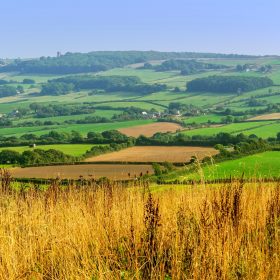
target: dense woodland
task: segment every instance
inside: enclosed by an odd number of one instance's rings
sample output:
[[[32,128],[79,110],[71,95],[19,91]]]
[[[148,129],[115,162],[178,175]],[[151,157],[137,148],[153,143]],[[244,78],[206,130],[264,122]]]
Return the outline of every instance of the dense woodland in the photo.
[[[217,64],[205,63],[194,60],[186,60],[173,59],[165,61],[162,64],[154,66],[149,63],[145,63],[143,67],[140,67],[140,69],[152,69],[156,71],[162,72],[167,71],[175,71],[173,70],[181,71],[182,76],[183,75],[188,75],[200,73],[209,70],[216,70],[229,68],[226,66]]]
[[[47,84],[43,85],[41,92],[42,95],[59,95],[66,94],[72,91],[89,90],[102,90],[108,92],[116,92],[120,91],[127,92],[136,92],[142,94],[147,94],[164,90],[166,89],[166,85],[160,84],[143,84],[139,77],[131,76],[96,76],[82,75],[80,76],[71,76],[50,80]]]
[[[206,92],[229,93],[239,93],[246,92],[268,87],[273,85],[273,81],[266,77],[255,77],[233,76],[210,76],[208,77],[195,79],[187,83],[187,90],[191,92]]]
[[[104,71],[110,69],[136,63],[143,63],[152,60],[159,60],[189,58],[249,58],[254,56],[232,55],[205,53],[181,52],[182,53],[172,52],[138,51],[127,51],[119,52],[109,51],[107,52],[101,51],[99,52],[92,52],[83,54],[81,53],[67,53],[64,55],[58,55],[58,57],[42,57],[38,59],[28,60],[22,60],[18,59],[7,65],[0,67],[0,72],[8,72],[17,71],[21,73],[54,74],[68,74],[83,73]]]

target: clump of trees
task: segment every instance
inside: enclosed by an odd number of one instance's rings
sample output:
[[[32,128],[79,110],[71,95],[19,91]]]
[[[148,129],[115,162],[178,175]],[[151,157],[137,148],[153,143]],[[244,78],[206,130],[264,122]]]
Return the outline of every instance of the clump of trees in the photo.
[[[41,94],[42,95],[63,95],[69,93],[74,90],[74,86],[72,83],[56,82],[52,82],[54,83],[49,83],[42,85]]]
[[[147,63],[141,68],[148,69],[153,69],[156,71],[175,71],[173,70],[181,71],[182,76],[183,75],[188,75],[200,73],[207,70],[214,70],[227,68],[227,66],[216,64],[207,63],[201,62],[194,60],[173,59],[165,61],[162,64],[153,66],[151,64]]]
[[[19,92],[17,88],[12,86],[6,85],[2,85],[4,86],[0,86],[0,98],[10,96],[14,96],[18,94]]]
[[[70,76],[51,80],[45,85],[43,85],[41,93],[43,95],[59,95],[66,94],[72,91],[89,90],[102,90],[108,92],[116,92],[120,91],[131,92],[136,92],[142,94],[147,94],[164,90],[167,88],[166,85],[160,84],[146,84],[141,81],[140,78],[133,76],[100,76],[81,75],[77,76]]]
[[[273,81],[266,77],[254,77],[232,76],[210,76],[208,77],[195,79],[187,83],[187,90],[191,92],[205,92],[228,93],[239,93],[246,92],[268,87],[273,85]]]
[[[33,103],[29,105],[29,107],[34,113],[36,118],[42,118],[58,116],[68,116],[73,115],[88,114],[96,112],[93,106],[88,104],[78,105],[61,105],[53,104],[45,105],[38,103]]]
[[[3,164],[10,164],[31,165],[39,164],[56,163],[60,163],[73,162],[77,159],[76,158],[69,155],[67,155],[60,151],[54,149],[46,150],[39,149],[35,149],[33,150],[25,151],[22,153],[16,152],[18,151],[8,150],[2,150],[0,153],[0,163]]]
[[[35,84],[35,80],[27,78],[23,79],[23,82],[21,83],[26,84],[31,84],[29,85]]]

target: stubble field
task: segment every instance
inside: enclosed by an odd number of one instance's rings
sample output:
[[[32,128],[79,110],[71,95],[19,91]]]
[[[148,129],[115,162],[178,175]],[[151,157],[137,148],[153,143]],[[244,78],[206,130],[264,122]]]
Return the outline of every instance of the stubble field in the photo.
[[[213,148],[205,147],[188,147],[174,146],[170,147],[166,146],[152,146],[136,147],[138,146],[111,153],[89,158],[86,159],[87,162],[150,162],[189,162],[192,156],[196,156],[197,158],[201,159],[208,156],[213,156],[219,152]]]

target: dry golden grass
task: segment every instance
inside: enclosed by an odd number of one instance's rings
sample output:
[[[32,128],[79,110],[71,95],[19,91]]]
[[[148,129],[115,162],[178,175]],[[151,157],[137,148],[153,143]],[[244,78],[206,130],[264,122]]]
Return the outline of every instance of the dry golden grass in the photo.
[[[273,183],[259,183],[247,185],[237,182],[222,186],[170,186],[166,188],[160,187],[149,189],[148,183],[139,182],[133,186],[121,186],[116,183],[104,183],[101,187],[92,182],[82,182],[77,186],[60,187],[56,181],[45,191],[41,191],[34,187],[27,190],[17,191],[11,189],[9,176],[2,171],[0,205],[0,279],[157,279],[279,279],[280,259],[279,237],[280,223],[280,187]]]

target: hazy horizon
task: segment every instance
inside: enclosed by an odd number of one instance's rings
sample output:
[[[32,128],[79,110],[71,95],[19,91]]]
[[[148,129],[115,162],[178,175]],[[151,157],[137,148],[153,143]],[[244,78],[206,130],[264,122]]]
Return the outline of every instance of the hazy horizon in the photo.
[[[58,2],[53,0],[39,2],[34,0],[29,0],[19,3],[13,0],[2,4],[3,13],[0,20],[0,29],[3,40],[0,45],[0,58],[30,58],[44,56],[55,56],[57,51],[66,52],[116,51],[135,50],[176,51],[197,52],[256,55],[280,55],[280,40],[276,33],[280,21],[277,13],[280,8],[280,3],[275,0],[263,1],[259,0],[253,1],[230,0],[225,3],[219,0],[191,0],[158,1],[150,2],[146,0],[134,2],[123,0],[117,2],[106,0],[97,3],[87,0],[78,2],[73,0],[68,1],[62,0]]]

